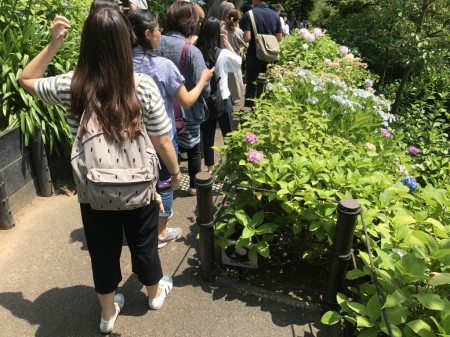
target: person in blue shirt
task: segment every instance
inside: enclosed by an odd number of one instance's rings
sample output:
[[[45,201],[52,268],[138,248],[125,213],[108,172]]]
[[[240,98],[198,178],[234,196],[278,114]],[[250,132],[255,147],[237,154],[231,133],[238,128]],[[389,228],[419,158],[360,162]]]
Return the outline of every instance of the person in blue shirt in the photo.
[[[249,43],[246,56],[246,82],[245,105],[247,107],[253,107],[255,103],[251,100],[256,97],[256,81],[258,77],[258,74],[266,72],[268,63],[260,60],[256,58],[256,54],[255,35],[253,29],[251,20],[248,11],[244,15],[240,25],[244,33],[244,40]],[[252,10],[258,34],[271,34],[275,36],[280,42],[282,38],[282,29],[279,15],[275,11],[271,10],[265,2],[258,0],[252,0],[253,6]]]
[[[155,49],[155,54],[172,60],[177,66],[180,62],[181,55],[187,39],[194,35],[198,35],[200,21],[198,12],[193,3],[177,0],[169,8],[167,14],[167,24],[169,31],[161,37],[159,49]],[[188,158],[188,169],[190,180],[190,186],[188,191],[190,195],[196,195],[195,176],[201,169],[200,129],[200,125],[206,118],[204,100],[199,100],[188,109],[184,111],[185,115],[190,117],[185,119],[186,132],[178,136],[180,150],[187,152]],[[185,79],[185,85],[188,91],[198,84],[203,70],[207,68],[201,52],[196,46],[190,45],[188,50],[187,57],[184,69],[182,73]],[[208,82],[204,87],[201,96],[207,98],[210,93],[210,85]]]
[[[188,92],[185,85],[185,79],[177,67],[171,60],[155,55],[154,50],[159,46],[162,28],[160,28],[158,16],[149,10],[138,9],[127,15],[137,39],[133,47],[133,63],[135,72],[149,75],[157,84],[162,96],[167,113],[172,122],[171,138],[175,149],[178,150],[178,140],[176,132],[173,102],[175,98],[180,105],[185,109],[190,108],[198,99],[204,87],[213,76],[214,69],[204,69],[197,84]],[[158,224],[159,233],[158,248],[165,246],[169,242],[174,241],[180,237],[182,232],[180,227],[167,227],[168,219],[172,213],[173,197],[173,192],[168,192],[160,191],[164,207],[164,211],[160,213]],[[170,174],[164,164],[161,162],[160,179],[162,181],[170,179]]]

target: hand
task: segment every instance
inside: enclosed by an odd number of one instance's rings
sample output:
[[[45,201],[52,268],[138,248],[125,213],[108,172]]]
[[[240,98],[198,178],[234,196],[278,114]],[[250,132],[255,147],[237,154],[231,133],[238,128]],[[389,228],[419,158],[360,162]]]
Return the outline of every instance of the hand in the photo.
[[[224,45],[225,45],[225,47],[228,42],[228,34],[226,30],[221,30],[221,31],[220,35]]]
[[[201,79],[200,80],[204,79],[206,81],[204,82],[209,82],[212,78],[214,74],[215,67],[209,69],[208,68],[204,69],[201,75]]]
[[[68,34],[68,30],[67,29],[71,28],[70,23],[68,19],[62,16],[56,15],[50,27],[50,29],[52,37],[52,43],[56,43],[59,48],[63,45],[64,39],[67,35]]]
[[[170,180],[171,186],[172,187],[168,190],[170,191],[174,191],[179,189],[181,181],[182,176],[180,171],[179,169],[177,174],[172,176]]]

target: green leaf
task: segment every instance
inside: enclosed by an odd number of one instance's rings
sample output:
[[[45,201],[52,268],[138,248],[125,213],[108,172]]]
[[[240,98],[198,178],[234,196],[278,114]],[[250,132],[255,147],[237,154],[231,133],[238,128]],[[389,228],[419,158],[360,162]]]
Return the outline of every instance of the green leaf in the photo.
[[[235,213],[235,217],[237,218],[238,222],[245,226],[247,226],[248,225],[250,221],[250,217],[244,212],[246,211],[240,210]]]
[[[363,305],[363,304],[356,302],[350,302],[350,301],[347,303],[350,308],[355,312],[361,315],[368,316],[368,312],[366,306]]]
[[[244,228],[242,232],[241,237],[243,239],[251,239],[255,234],[255,230],[253,228],[245,227]]]
[[[390,294],[386,296],[386,300],[384,305],[383,308],[393,307],[399,305],[400,305],[406,300],[406,296],[401,292],[398,290],[397,290],[392,294]]]
[[[418,222],[410,215],[406,215],[406,214],[404,215],[398,215],[393,218],[393,223],[397,225],[408,225]]]
[[[359,269],[351,269],[353,270],[349,270],[346,275],[346,279],[351,280],[358,279],[356,278],[364,277],[371,274],[368,273],[370,272],[366,272]]]
[[[372,321],[376,321],[381,315],[381,308],[377,293],[371,296],[367,303],[368,316]]]
[[[408,254],[403,256],[400,260],[396,262],[396,266],[401,275],[405,276],[412,280],[423,280],[427,278],[425,274],[425,262],[421,259],[417,258],[414,254]]]
[[[443,224],[437,220],[432,218],[429,218],[424,221],[427,223],[429,223],[433,225],[434,231],[436,234],[437,235],[442,238],[449,238],[447,231]]]
[[[356,317],[357,327],[362,327],[369,328],[374,326],[374,323],[370,321],[371,320],[366,317],[362,316],[358,316]]]
[[[382,205],[382,207],[387,206],[389,206],[391,202],[392,198],[392,194],[390,190],[388,189],[386,189],[380,194],[379,199],[381,201]]]
[[[252,219],[252,224],[253,222],[254,227],[258,226],[264,222],[264,211],[259,211],[254,215]]]
[[[411,330],[415,332],[418,336],[423,337],[436,337],[435,332],[434,334],[433,330],[425,321],[421,320],[415,320],[408,322],[406,325],[411,328]]]
[[[415,294],[411,297],[415,297],[421,305],[422,304],[425,308],[427,308],[431,310],[437,310],[439,311],[444,310],[445,306],[444,302],[438,294]]]
[[[260,242],[258,242],[257,246],[257,250],[261,256],[268,258],[270,255],[270,251],[268,243],[264,241]]]
[[[343,318],[340,314],[335,311],[327,311],[321,318],[321,323],[329,325],[333,325],[338,323]]]
[[[270,233],[274,233],[278,227],[278,225],[274,223],[266,223],[259,226],[255,229],[256,233],[256,234],[261,235]]]

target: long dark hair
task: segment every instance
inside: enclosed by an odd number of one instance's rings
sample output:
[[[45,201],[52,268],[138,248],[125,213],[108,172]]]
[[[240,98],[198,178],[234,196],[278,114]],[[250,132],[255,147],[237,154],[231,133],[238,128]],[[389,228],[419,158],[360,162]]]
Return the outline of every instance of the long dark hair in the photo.
[[[100,127],[115,141],[122,141],[128,137],[133,137],[141,125],[141,106],[136,93],[131,49],[133,37],[132,30],[125,16],[118,10],[111,8],[102,8],[88,15],[82,31],[78,63],[72,78],[71,89],[71,111],[79,120],[84,111],[85,115],[81,125],[85,129],[90,116],[95,112]]]
[[[159,22],[158,16],[154,13],[150,11],[143,9],[139,9],[130,13],[127,17],[131,25],[135,35],[136,39],[135,45],[137,44],[141,46],[145,51],[149,52],[153,52],[153,48],[151,44],[148,40],[145,35],[145,30],[150,30],[152,33]]]
[[[167,21],[168,29],[179,32],[186,38],[193,35],[197,34],[200,21],[198,11],[192,3],[181,0],[177,0],[168,8],[167,15]]]
[[[89,14],[90,14],[102,8],[109,7],[109,8],[113,8],[119,10],[120,10],[119,6],[116,0],[94,0],[91,5],[90,8]]]
[[[205,20],[200,28],[198,39],[196,43],[196,47],[201,51],[204,58],[205,62],[210,63],[215,63],[215,55],[216,49],[220,47],[220,36],[221,28],[220,21],[214,17],[210,17]]]

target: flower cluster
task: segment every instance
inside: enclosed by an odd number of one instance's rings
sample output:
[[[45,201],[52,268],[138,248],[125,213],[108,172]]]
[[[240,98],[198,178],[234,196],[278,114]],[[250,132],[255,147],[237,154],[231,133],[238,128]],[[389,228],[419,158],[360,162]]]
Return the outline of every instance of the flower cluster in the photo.
[[[418,185],[416,180],[415,178],[411,176],[408,176],[403,178],[402,177],[401,181],[404,185],[408,187],[410,192],[413,192],[417,190],[418,189]]]
[[[370,143],[366,143],[366,146],[368,150],[373,151],[375,152],[376,150],[376,146],[374,144]]]
[[[394,138],[394,134],[389,130],[385,128],[381,128],[380,131],[386,138]]]
[[[349,55],[349,51],[348,47],[344,46],[341,46],[339,49],[339,54],[343,56],[347,55],[348,53]]]
[[[264,155],[256,150],[252,149],[254,150],[250,150],[249,154],[248,152],[247,160],[248,162],[259,163],[264,160]]]
[[[414,146],[409,146],[408,148],[408,152],[413,155],[419,155],[417,154],[421,151],[419,149]]]
[[[320,28],[314,28],[313,30],[313,34],[316,39],[318,39],[324,36],[325,35],[324,31]]]
[[[373,83],[370,79],[366,79],[365,82],[365,88],[371,88],[373,87]]]
[[[301,28],[299,32],[308,42],[314,42],[316,38],[314,34],[310,33],[306,28]]]
[[[264,160],[264,155],[256,150],[252,149],[253,150],[250,150],[247,156],[247,160],[248,162],[259,163]],[[249,146],[254,144],[258,142],[258,139],[256,135],[250,132],[248,132],[244,137],[245,143]]]
[[[247,145],[251,145],[257,142],[258,140],[257,136],[252,133],[248,132],[244,138],[247,144]]]

